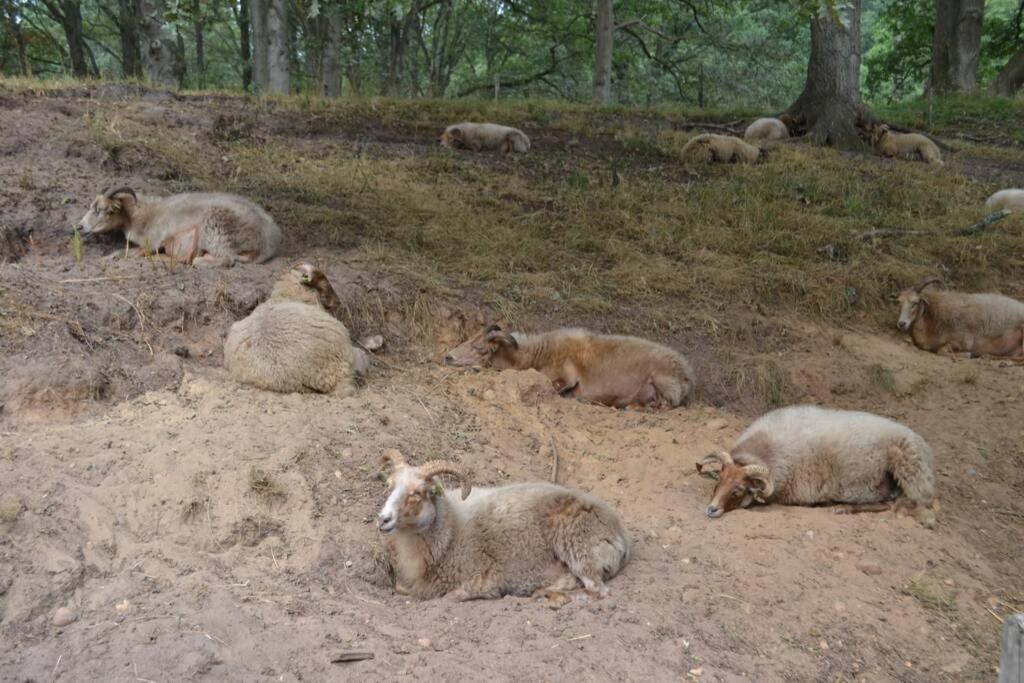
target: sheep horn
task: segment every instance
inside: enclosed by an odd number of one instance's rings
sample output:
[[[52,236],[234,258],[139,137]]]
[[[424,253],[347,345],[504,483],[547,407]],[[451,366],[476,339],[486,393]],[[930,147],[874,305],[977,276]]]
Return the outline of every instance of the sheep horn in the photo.
[[[136,194],[132,188],[125,186],[124,186],[105,192],[105,196],[109,199],[113,199],[117,194],[124,193],[130,194],[133,200],[137,201],[137,197]]]
[[[764,482],[764,489],[759,493],[754,495],[760,503],[771,496],[774,490],[774,486],[769,469],[766,466],[757,464],[743,466],[744,475],[749,479],[757,479]]]
[[[448,461],[436,460],[421,464],[417,469],[421,476],[426,480],[428,480],[441,474],[450,474],[458,478],[461,484],[461,494],[463,501],[468,497],[472,489],[471,477],[469,471],[460,465]]]
[[[925,288],[933,284],[942,284],[942,279],[938,277],[932,277],[927,280],[917,287],[916,290],[918,294],[921,294]]]
[[[717,452],[709,454],[696,464],[697,472],[703,476],[711,478],[717,478],[717,473],[709,472],[704,474],[703,468],[717,462],[724,466],[734,464],[732,457],[727,451],[721,450]]]
[[[381,457],[381,464],[391,464],[394,469],[398,469],[407,465],[404,456],[396,449],[391,448],[384,451]]]

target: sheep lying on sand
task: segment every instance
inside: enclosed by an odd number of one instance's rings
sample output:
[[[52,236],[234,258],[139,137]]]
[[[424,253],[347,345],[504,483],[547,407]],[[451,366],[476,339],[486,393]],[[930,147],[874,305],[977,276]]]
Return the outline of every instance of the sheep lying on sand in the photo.
[[[388,496],[378,515],[378,530],[383,534],[388,566],[394,578],[396,592],[427,600],[449,594],[456,600],[498,598],[505,595],[526,596],[572,590],[581,582],[585,590],[602,597],[608,593],[604,582],[618,574],[629,559],[630,543],[618,515],[608,504],[584,492],[546,483],[530,483],[473,489],[469,474],[459,465],[444,461],[431,461],[418,466],[408,465],[400,452],[390,448],[382,457],[392,465]],[[452,474],[461,481],[461,494],[445,492],[436,478],[442,474]]]
[[[631,406],[674,408],[691,399],[695,384],[695,375],[688,361],[674,349],[637,337],[597,334],[583,329],[569,328],[534,334],[505,331],[493,324],[445,355],[445,364],[455,366],[489,365],[498,369],[535,369],[546,375],[560,394],[620,408]]]
[[[899,295],[900,313],[897,325],[902,332],[909,332],[915,345],[924,350],[941,353],[967,352],[974,356],[987,355],[1012,357],[1024,360],[1024,303],[1002,295],[993,293],[969,294],[952,291],[925,291],[929,286],[941,282],[940,278],[932,278],[917,286],[903,290]]]
[[[872,129],[872,142],[875,150],[880,156],[919,159],[937,165],[943,165],[940,152],[936,144],[924,135],[913,133],[907,134],[893,133],[886,124],[879,124]]]
[[[467,122],[448,126],[440,137],[440,145],[456,149],[468,149],[473,151],[490,150],[498,150],[506,154],[527,152],[532,145],[528,136],[519,129],[491,123],[479,123]]]
[[[136,194],[131,188],[123,187],[102,192],[95,198],[77,227],[82,235],[121,231],[131,243],[141,246],[145,252],[164,253],[196,266],[231,266],[235,261],[263,263],[278,252],[281,240],[281,230],[266,212],[248,199],[224,193],[185,193],[161,198]]]
[[[308,264],[301,264],[288,271],[275,285],[270,298],[256,308],[250,316],[232,325],[225,344],[225,364],[231,375],[238,381],[271,391],[332,393],[342,396],[350,395],[354,391],[353,378],[368,370],[369,358],[364,350],[354,347],[345,326],[319,304],[319,293],[310,283],[317,270]]]
[[[753,164],[767,154],[764,150],[749,144],[735,137],[708,133],[695,136],[686,143],[680,152],[680,156],[685,160],[700,160],[709,162]]]
[[[1024,212],[1024,189],[1005,189],[995,193],[986,201],[984,206],[987,211],[993,212],[1002,209],[1008,210],[1014,212]]]
[[[709,455],[697,464],[697,472],[718,481],[706,513],[708,517],[716,518],[733,509],[748,506],[755,502],[794,505],[840,504],[836,512],[863,512],[888,510],[898,498],[905,497],[900,503],[914,508],[919,520],[927,526],[933,524],[934,479],[932,451],[926,442],[911,429],[886,418],[863,412],[826,409],[808,405],[789,407],[773,411],[758,419],[741,435],[732,449]]]

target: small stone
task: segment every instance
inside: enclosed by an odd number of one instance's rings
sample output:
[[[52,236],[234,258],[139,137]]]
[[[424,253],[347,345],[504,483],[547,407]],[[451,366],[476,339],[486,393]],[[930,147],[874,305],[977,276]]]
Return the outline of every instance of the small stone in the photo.
[[[422,648],[427,649],[431,648],[433,644],[431,638],[422,637],[416,640],[418,646]]]
[[[860,562],[856,564],[856,568],[867,575],[880,575],[882,572],[882,568],[879,564],[872,562]]]
[[[346,568],[350,568],[353,566],[353,562],[350,560],[349,560],[345,562],[345,566]]]
[[[807,538],[813,540],[815,535],[815,534],[813,530],[809,530],[806,532]]]
[[[340,470],[337,470],[334,472],[334,476],[338,479],[340,480],[342,478],[342,474]]]
[[[126,612],[130,607],[130,602],[126,599],[121,602],[115,605],[115,609],[119,612]]]
[[[689,675],[695,678],[700,677],[703,673],[703,667],[698,667],[693,669],[689,670]]]
[[[955,586],[955,582],[954,580],[950,578],[946,578],[943,583],[947,586],[951,586],[949,587]]]
[[[179,346],[174,349],[174,354],[182,358],[190,358],[190,351],[188,347],[184,346]]]
[[[67,626],[77,620],[77,616],[74,611],[67,607],[60,607],[55,612],[52,618],[52,622],[54,626],[61,627]]]
[[[496,395],[494,391],[490,389],[488,389],[483,392],[483,399],[487,401],[493,401]]]
[[[836,601],[833,605],[833,609],[838,613],[843,613],[847,611],[847,607],[846,604],[840,601]]]
[[[824,650],[828,650],[829,649],[829,645],[827,641],[825,640],[821,640],[819,644],[820,649]]]
[[[706,428],[710,430],[722,430],[728,426],[728,422],[724,419],[720,418],[715,419],[711,420],[706,424]]]

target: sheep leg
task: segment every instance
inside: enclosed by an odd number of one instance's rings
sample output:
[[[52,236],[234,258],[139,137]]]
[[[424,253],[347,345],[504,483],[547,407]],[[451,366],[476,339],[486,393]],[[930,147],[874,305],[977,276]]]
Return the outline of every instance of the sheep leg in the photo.
[[[888,454],[889,471],[898,484],[907,501],[900,500],[896,505],[901,506],[908,503],[922,509],[914,515],[924,526],[931,528],[935,522],[933,506],[934,498],[933,476],[930,469],[924,463],[922,444],[915,443],[912,439],[901,439],[889,447]]]
[[[832,508],[833,513],[838,514],[853,514],[871,512],[882,512],[890,510],[893,504],[886,502],[880,502],[878,503],[846,504],[837,505]]]
[[[218,257],[208,253],[194,259],[191,264],[196,267],[230,267],[234,265],[235,261],[235,256],[224,256]]]
[[[495,599],[501,597],[501,593],[497,585],[495,585],[487,575],[479,575],[462,583],[459,588],[453,591],[449,594],[453,600],[460,602],[479,599]]]

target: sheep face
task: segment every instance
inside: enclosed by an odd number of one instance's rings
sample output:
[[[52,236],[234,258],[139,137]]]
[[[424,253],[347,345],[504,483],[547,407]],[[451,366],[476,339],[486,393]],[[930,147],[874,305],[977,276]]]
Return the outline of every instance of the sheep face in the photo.
[[[920,293],[914,288],[904,290],[899,294],[898,301],[900,305],[900,313],[897,324],[899,330],[905,332],[909,331],[925,306],[925,302]]]
[[[134,207],[136,200],[134,192],[128,188],[123,188],[110,192],[106,191],[95,198],[87,212],[78,223],[77,228],[81,235],[96,234],[124,230],[128,227],[130,220],[129,212]]]
[[[459,149],[465,147],[463,133],[458,127],[452,127],[444,131],[439,138],[439,142],[441,146],[455,149]]]
[[[748,507],[755,502],[763,502],[772,493],[772,484],[767,468],[759,465],[736,465],[728,453],[724,452],[710,454],[696,465],[697,471],[701,476],[717,481],[711,501],[706,509],[706,515],[710,518],[717,518],[734,509]]]
[[[459,478],[462,484],[461,494],[463,499],[467,498],[472,488],[468,472],[458,465],[443,461],[430,461],[417,467],[409,466],[400,452],[394,449],[390,449],[382,455],[382,461],[392,464],[392,472],[388,479],[389,494],[378,515],[378,530],[386,535],[396,531],[408,530],[417,533],[424,533],[432,527],[437,516],[436,499],[443,494],[443,488],[435,478],[442,474],[452,474]]]
[[[518,344],[512,334],[504,331],[497,325],[490,325],[446,354],[444,360],[445,365],[457,367],[494,367],[500,369],[511,367],[512,363],[508,355],[518,349]]]

